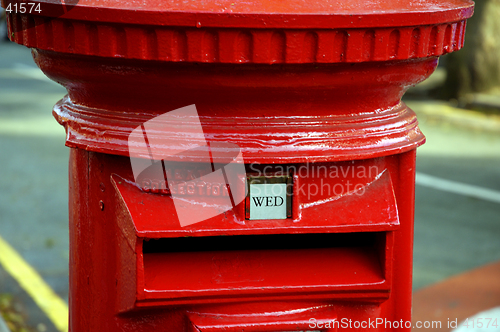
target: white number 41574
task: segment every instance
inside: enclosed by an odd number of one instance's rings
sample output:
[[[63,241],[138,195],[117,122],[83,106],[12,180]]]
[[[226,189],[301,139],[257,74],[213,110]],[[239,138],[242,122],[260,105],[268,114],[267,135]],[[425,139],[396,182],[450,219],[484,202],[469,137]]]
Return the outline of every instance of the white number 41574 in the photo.
[[[41,13],[41,10],[40,3],[29,2],[27,3],[22,2],[20,3],[13,3],[15,4],[9,3],[6,8],[6,12],[10,13],[14,12],[15,13],[25,14],[26,13],[31,13],[36,12]]]
[[[482,318],[468,318],[464,321],[463,326],[467,328],[471,327],[472,328],[484,328],[482,327],[489,328],[490,326],[495,327],[496,330],[498,327],[497,318],[484,318],[480,317]]]

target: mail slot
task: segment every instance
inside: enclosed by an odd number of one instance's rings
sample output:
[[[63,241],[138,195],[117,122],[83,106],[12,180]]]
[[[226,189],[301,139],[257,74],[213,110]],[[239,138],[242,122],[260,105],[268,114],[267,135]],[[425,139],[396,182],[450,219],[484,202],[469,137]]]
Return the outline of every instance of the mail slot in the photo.
[[[425,142],[414,112],[400,100],[408,87],[424,80],[436,68],[439,56],[463,48],[466,20],[474,13],[472,0],[346,1],[153,1],[83,0],[63,3],[41,0],[38,12],[9,12],[7,16],[10,39],[31,48],[35,62],[49,78],[65,86],[69,94],[55,105],[53,115],[66,130],[66,145],[71,148],[69,168],[70,250],[69,330],[75,332],[102,331],[234,332],[283,331],[410,331],[411,325],[412,255],[416,148]],[[16,1],[2,0],[5,7]]]

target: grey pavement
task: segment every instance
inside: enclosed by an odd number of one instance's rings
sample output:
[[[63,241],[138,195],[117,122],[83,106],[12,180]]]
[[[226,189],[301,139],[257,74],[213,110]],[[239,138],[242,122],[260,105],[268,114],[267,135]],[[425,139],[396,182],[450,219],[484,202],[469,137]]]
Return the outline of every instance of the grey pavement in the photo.
[[[68,261],[69,257],[68,220],[67,170],[69,151],[64,145],[65,135],[64,129],[54,120],[51,114],[52,107],[65,93],[65,89],[51,82],[35,67],[30,52],[27,48],[10,43],[0,43],[0,169],[3,176],[0,179],[0,235],[20,253],[27,262],[35,268],[49,285],[66,301],[68,294]],[[0,293],[13,293],[26,309],[29,322],[33,327],[42,323],[52,331],[56,330],[33,302],[4,270],[0,268]]]
[[[68,300],[68,239],[67,182],[68,149],[64,146],[65,132],[50,115],[52,107],[65,93],[65,89],[47,80],[35,67],[28,49],[11,43],[0,43],[0,169],[3,175],[0,179],[0,235],[14,247],[41,275],[46,281],[63,299]],[[420,186],[416,187],[415,249],[414,254],[414,290],[467,270],[500,259],[500,204]],[[417,171],[449,180],[479,186],[500,192],[500,132],[493,130],[484,131],[479,128],[465,128],[443,120],[425,116],[426,112],[415,105],[415,109],[421,116],[421,127],[427,138],[427,143],[418,150]],[[41,321],[48,326],[48,331],[55,331],[43,315],[8,275],[0,268],[0,293],[11,292],[25,304],[29,315],[29,321],[35,326]]]
[[[416,185],[415,239],[414,254],[414,290],[456,274],[500,259],[500,204],[461,195],[453,194]],[[500,131],[468,129],[445,122],[426,121],[426,117],[420,117],[420,125],[428,141],[417,151],[417,171],[451,181],[478,186],[500,192]],[[470,121],[477,116],[471,114]],[[419,114],[419,110],[414,106],[415,111]]]

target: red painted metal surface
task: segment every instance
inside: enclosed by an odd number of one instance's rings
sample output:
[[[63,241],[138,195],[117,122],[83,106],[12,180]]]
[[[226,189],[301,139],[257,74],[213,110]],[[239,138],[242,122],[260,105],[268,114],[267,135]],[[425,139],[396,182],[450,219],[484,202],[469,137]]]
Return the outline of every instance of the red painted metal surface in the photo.
[[[81,0],[73,7],[48,0],[40,1],[42,13],[9,13],[8,20],[12,41],[31,47],[36,64],[52,79],[66,87],[69,94],[54,107],[55,118],[66,128],[70,157],[70,331],[229,331],[350,330],[383,331],[410,330],[398,324],[411,322],[411,289],[415,159],[416,147],[425,142],[414,113],[400,100],[408,87],[424,80],[435,68],[440,55],[459,50],[463,46],[466,20],[473,14],[473,2],[468,0],[272,1],[155,1]],[[194,119],[161,124],[161,129],[148,130],[148,136],[168,143],[158,145],[158,154],[174,154],[209,142],[215,162],[224,162],[228,142],[240,147],[248,174],[285,166],[295,170],[287,173],[293,188],[286,220],[248,220],[248,199],[232,207],[223,206],[224,187],[210,193],[208,184],[197,186],[186,178],[175,188],[162,188],[158,179],[142,178],[149,188],[135,181],[129,155],[128,137],[136,127],[169,111],[195,103],[205,140],[193,134]],[[177,219],[172,191],[187,192],[187,185],[205,190],[211,204],[227,211],[202,222],[182,227]],[[133,156],[148,159],[151,152],[133,145]],[[183,153],[184,162],[201,163],[199,153]],[[320,174],[320,169],[337,170],[336,174]],[[179,172],[190,170],[184,163],[178,163]],[[2,0],[3,6],[20,1]],[[338,186],[343,192],[330,191]]]

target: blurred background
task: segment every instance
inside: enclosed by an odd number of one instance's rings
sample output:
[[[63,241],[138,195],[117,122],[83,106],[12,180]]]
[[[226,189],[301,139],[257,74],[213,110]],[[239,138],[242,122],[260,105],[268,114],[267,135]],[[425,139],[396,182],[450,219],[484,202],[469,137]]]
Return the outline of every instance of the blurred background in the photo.
[[[500,19],[500,0],[478,0],[475,15],[468,23],[465,47],[462,51],[442,57],[439,67],[429,80],[411,89],[405,97],[405,101],[417,114],[428,143],[418,149],[414,254],[414,321],[443,320],[443,327],[427,330],[450,331],[445,322],[449,318],[460,321],[483,311],[484,318],[500,318],[496,307],[500,307]],[[51,115],[52,106],[65,95],[65,89],[49,80],[34,65],[29,49],[8,41],[3,12],[0,24],[0,166],[3,175],[0,179],[0,239],[11,246],[63,301],[68,301],[68,248],[67,167],[69,151],[64,145],[65,133]],[[54,323],[18,282],[15,277],[0,264],[0,313],[10,331],[58,331]]]

